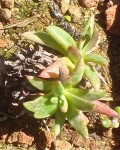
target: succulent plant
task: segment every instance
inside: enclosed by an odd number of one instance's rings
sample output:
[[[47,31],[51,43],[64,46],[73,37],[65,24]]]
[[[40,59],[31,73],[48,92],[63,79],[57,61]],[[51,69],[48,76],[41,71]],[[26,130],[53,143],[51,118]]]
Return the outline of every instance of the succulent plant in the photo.
[[[101,119],[101,124],[104,126],[102,127],[108,128],[112,127],[113,128],[118,128],[120,123],[119,124],[120,115],[119,117],[120,113],[120,106],[116,106],[114,109],[118,114],[119,115],[112,118],[107,117],[109,116],[102,116]]]
[[[102,126],[106,128],[110,128],[112,124],[112,121],[107,117],[105,116],[101,118],[101,122]]]
[[[44,95],[39,96],[37,99],[30,101],[24,103],[24,107],[29,111],[33,112],[35,118],[39,119],[48,117],[55,114],[55,134],[58,135],[60,131],[65,120],[67,119],[71,126],[77,130],[84,138],[88,138],[88,133],[87,126],[88,120],[86,116],[85,116],[83,112],[87,112],[92,111],[113,117],[118,116],[118,113],[113,110],[103,103],[97,100],[101,98],[106,94],[104,90],[100,89],[100,80],[97,72],[93,66],[93,63],[101,65],[106,65],[108,64],[107,60],[103,57],[99,55],[90,53],[96,48],[99,41],[98,31],[94,31],[94,16],[91,16],[79,40],[76,43],[74,40],[69,34],[60,28],[56,26],[48,26],[46,30],[48,32],[37,32],[33,33],[29,32],[23,34],[23,36],[37,43],[45,45],[54,49],[60,52],[64,57],[60,58],[55,62],[44,70],[38,77],[30,76],[26,76],[29,82],[35,87],[40,90],[44,92]],[[92,89],[84,89],[77,87],[83,77],[83,75],[88,79],[93,87]]]
[[[51,25],[46,28],[46,32],[33,32],[35,33],[29,32],[23,33],[22,37],[23,36],[28,39],[43,45],[45,45],[54,49],[61,53],[65,58],[66,59],[64,62],[68,69],[70,68],[69,72],[74,69],[74,65],[77,63],[79,56],[76,54],[80,53],[83,60],[84,66],[82,63],[83,71],[84,69],[82,76],[81,74],[81,79],[83,75],[88,79],[96,91],[100,89],[101,82],[100,81],[99,74],[96,70],[93,64],[102,65],[107,65],[108,63],[108,61],[102,56],[97,54],[91,53],[94,51],[100,40],[99,32],[98,31],[94,29],[94,16],[92,15],[88,21],[80,37],[77,42],[65,31],[57,26]],[[57,77],[59,73],[59,66],[64,64],[62,58],[58,61],[56,62],[52,65],[44,70],[38,77],[49,78]],[[53,75],[56,74],[56,76]],[[69,59],[69,63],[68,61]]]
[[[77,130],[84,138],[88,138],[88,134],[87,125],[88,121],[87,117],[82,113],[84,112],[93,111],[107,115],[112,116],[117,116],[118,114],[113,110],[104,104],[96,100],[96,99],[100,99],[102,97],[106,94],[104,90],[95,91],[94,89],[81,89],[76,87],[76,86],[82,78],[79,75],[81,71],[81,58],[76,65],[72,73],[69,75],[67,68],[63,67],[59,67],[59,78],[57,79],[50,80],[36,77],[32,76],[26,76],[29,82],[35,87],[40,90],[44,92],[44,95],[39,96],[37,99],[30,101],[24,103],[24,107],[28,110],[34,113],[34,117],[38,119],[45,118],[55,114],[55,134],[58,135],[66,118],[71,125],[71,126]]]

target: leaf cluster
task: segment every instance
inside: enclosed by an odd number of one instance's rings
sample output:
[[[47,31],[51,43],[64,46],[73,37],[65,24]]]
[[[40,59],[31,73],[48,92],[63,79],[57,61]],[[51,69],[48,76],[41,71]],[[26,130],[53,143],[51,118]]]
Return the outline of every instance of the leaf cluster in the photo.
[[[34,117],[38,119],[45,118],[55,114],[55,134],[57,135],[59,134],[63,124],[66,119],[68,120],[72,127],[76,129],[83,137],[88,138],[88,133],[87,126],[88,120],[83,113],[85,111],[93,111],[104,114],[110,116],[116,116],[119,114],[104,104],[97,100],[101,98],[106,95],[105,91],[100,89],[101,84],[99,74],[94,67],[93,64],[101,65],[107,65],[108,61],[100,55],[92,53],[94,51],[100,40],[98,31],[94,30],[94,16],[92,15],[88,21],[83,31],[81,36],[77,42],[66,32],[62,29],[56,26],[49,26],[46,28],[46,32],[27,32],[23,34],[24,37],[40,44],[45,45],[54,49],[61,53],[64,57],[60,58],[55,62],[47,68],[43,70],[39,77],[27,76],[28,81],[35,87],[40,90],[44,92],[45,94],[32,101],[27,101],[29,102],[24,103],[25,108],[30,111],[34,113]],[[82,89],[78,88],[78,84],[79,84],[84,75],[87,78],[91,84],[93,88],[89,89]],[[50,80],[45,78],[53,78]]]

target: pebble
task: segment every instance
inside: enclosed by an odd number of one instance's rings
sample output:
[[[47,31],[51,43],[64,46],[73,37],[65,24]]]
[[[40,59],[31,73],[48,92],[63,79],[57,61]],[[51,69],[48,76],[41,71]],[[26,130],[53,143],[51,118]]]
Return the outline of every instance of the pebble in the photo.
[[[14,0],[1,0],[1,6],[6,8],[11,9],[14,7]]]
[[[97,6],[100,0],[78,0],[81,6],[88,8],[95,6]]]
[[[111,33],[116,35],[120,35],[120,5],[116,5],[118,4],[114,5],[110,7],[106,10],[106,22],[107,30]]]
[[[69,8],[70,0],[61,0],[60,2],[62,14],[64,15],[67,11]]]
[[[58,150],[71,150],[72,148],[72,146],[69,142],[60,140],[56,140],[54,144],[55,145],[55,149]]]
[[[74,6],[76,5],[71,5],[68,11],[69,11],[69,12],[73,19],[73,21],[78,22],[80,21],[81,16],[81,12],[79,8],[80,7]]]
[[[0,36],[1,36],[3,32],[4,34],[4,30],[1,29],[3,29],[3,25],[0,21]]]
[[[0,21],[9,21],[9,20],[11,17],[11,11],[9,9],[5,8],[6,9],[0,8]]]

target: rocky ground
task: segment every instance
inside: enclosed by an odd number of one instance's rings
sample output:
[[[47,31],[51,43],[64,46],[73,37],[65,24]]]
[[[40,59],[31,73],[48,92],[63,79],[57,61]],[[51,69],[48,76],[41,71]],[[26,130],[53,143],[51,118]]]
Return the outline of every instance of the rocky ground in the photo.
[[[64,0],[1,0],[0,4],[0,72],[0,112],[1,116],[0,121],[0,149],[11,150],[9,149],[22,150],[43,150],[47,149],[56,150],[104,150],[120,150],[120,129],[105,129],[100,125],[99,115],[90,113],[86,114],[91,120],[88,126],[90,135],[88,140],[83,139],[78,133],[71,128],[67,122],[66,122],[59,137],[54,137],[53,133],[54,123],[54,117],[44,120],[36,120],[30,116],[28,116],[22,106],[22,103],[39,91],[37,91],[34,88],[29,85],[24,76],[27,74],[32,75],[37,75],[46,67],[56,60],[60,55],[53,50],[30,42],[22,38],[21,34],[27,31],[45,30],[43,29],[50,24],[58,25],[68,32],[76,39],[80,36],[81,31],[86,21],[89,17],[91,13],[95,13],[96,26],[99,30],[102,38],[99,47],[98,52],[110,59],[109,68],[104,68],[103,74],[107,84],[106,90],[111,93],[111,99],[115,99],[109,104],[113,107],[119,105],[120,91],[120,73],[119,69],[120,65],[120,23],[120,4],[119,0]],[[66,19],[69,14],[70,20]]]

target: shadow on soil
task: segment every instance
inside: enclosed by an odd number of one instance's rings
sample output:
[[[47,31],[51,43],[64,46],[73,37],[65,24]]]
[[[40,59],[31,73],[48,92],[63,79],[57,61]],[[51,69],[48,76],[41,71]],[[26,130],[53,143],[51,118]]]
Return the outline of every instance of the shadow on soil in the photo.
[[[119,25],[120,19],[120,2],[118,1],[113,1],[113,5],[118,4],[117,7],[116,13],[115,15],[115,19],[112,26],[111,26],[109,30],[112,34],[114,32],[116,35],[111,34],[105,31],[107,36],[108,42],[109,42],[108,45],[107,53],[110,61],[109,64],[109,69],[110,75],[112,79],[112,96],[114,100],[114,102],[111,102],[111,107],[114,108],[116,106],[120,106],[120,24]],[[114,142],[113,147],[112,145],[112,150],[119,150],[120,148],[120,127],[117,129],[113,129],[113,138],[112,138]],[[99,16],[99,23],[102,27],[104,30],[106,27],[106,21],[105,23],[106,17],[105,12],[107,8],[107,4],[109,0],[106,0],[104,4],[103,8]],[[119,36],[117,36],[118,34]]]
[[[107,34],[109,43],[108,50],[108,56],[110,60],[110,65],[109,67],[110,73],[112,80],[112,94],[115,101],[113,102],[112,107],[119,105],[120,105],[120,36],[111,35]],[[113,129],[113,139],[115,143],[114,142],[113,150],[117,150],[120,149],[120,128],[116,129]],[[118,21],[120,21],[119,15],[120,17],[120,12],[118,9],[116,12],[115,20],[111,28],[110,27],[110,31],[117,30],[114,32],[120,32],[120,27]],[[120,8],[120,4],[118,8],[119,10]]]
[[[120,36],[116,36],[112,35],[110,36],[108,35],[109,44],[108,51],[108,56],[110,60],[110,66],[109,66],[111,78],[112,78],[112,94],[114,101],[112,104],[112,107],[120,105]],[[116,129],[113,129],[113,139],[115,142],[115,146],[113,148],[114,150],[118,150],[120,147],[120,128]]]

